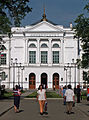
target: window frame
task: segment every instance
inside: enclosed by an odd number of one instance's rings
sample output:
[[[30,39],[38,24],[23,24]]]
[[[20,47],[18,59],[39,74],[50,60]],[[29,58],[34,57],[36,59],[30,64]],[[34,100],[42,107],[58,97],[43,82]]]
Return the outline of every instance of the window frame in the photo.
[[[36,55],[36,51],[29,51],[29,64],[36,64]],[[33,54],[34,52],[35,54]],[[33,53],[32,54],[32,52],[33,52]]]
[[[41,50],[41,64],[48,64],[48,51],[42,51]],[[43,55],[42,53],[43,52]],[[46,54],[45,55],[45,53],[46,53]]]
[[[52,51],[52,63],[55,64],[59,64],[59,53],[61,52],[57,51]]]

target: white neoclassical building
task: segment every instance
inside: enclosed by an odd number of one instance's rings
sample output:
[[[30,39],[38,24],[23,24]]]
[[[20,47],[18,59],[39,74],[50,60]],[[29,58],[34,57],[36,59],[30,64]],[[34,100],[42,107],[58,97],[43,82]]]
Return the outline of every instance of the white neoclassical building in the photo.
[[[16,85],[19,85],[24,88],[31,89],[36,89],[41,84],[45,84],[48,88],[52,88],[52,90],[54,86],[58,90],[59,86],[71,84],[74,88],[77,84],[81,84],[83,83],[81,70],[77,68],[76,61],[76,59],[80,58],[81,56],[79,52],[80,48],[78,47],[80,46],[79,41],[75,38],[74,37],[74,32],[72,29],[72,25],[71,23],[69,28],[65,28],[61,25],[57,25],[47,20],[46,18],[45,11],[43,17],[39,22],[28,26],[22,27],[14,27],[11,29],[12,35],[8,37],[8,36],[2,38],[7,42],[3,45],[5,45],[6,49],[2,52],[3,54],[1,58],[1,66],[0,66],[6,74],[6,79],[1,80],[1,84],[6,86],[6,88],[12,88]]]

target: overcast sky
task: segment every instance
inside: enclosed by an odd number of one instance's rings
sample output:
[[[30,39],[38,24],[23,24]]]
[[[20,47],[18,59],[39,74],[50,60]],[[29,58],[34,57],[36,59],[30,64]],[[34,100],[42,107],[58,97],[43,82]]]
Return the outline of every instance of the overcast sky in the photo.
[[[42,20],[43,11],[43,7],[45,3],[46,15],[47,19],[51,21],[56,24],[63,25],[63,26],[68,27],[70,22],[72,22],[74,25],[74,21],[77,16],[82,13],[83,13],[83,9],[86,3],[86,0],[30,0],[29,5],[31,5],[29,6],[33,8],[31,13],[28,14],[22,22],[22,26],[24,26],[32,24],[40,20],[41,18]]]

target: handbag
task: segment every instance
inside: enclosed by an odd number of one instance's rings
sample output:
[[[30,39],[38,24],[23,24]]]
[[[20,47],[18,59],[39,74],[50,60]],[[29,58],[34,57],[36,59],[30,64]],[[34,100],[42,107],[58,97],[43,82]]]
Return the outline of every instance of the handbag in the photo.
[[[89,101],[89,94],[87,94],[87,101]]]
[[[45,107],[44,108],[46,113],[47,109],[47,100],[45,103]]]
[[[72,107],[75,107],[75,103],[74,101]]]

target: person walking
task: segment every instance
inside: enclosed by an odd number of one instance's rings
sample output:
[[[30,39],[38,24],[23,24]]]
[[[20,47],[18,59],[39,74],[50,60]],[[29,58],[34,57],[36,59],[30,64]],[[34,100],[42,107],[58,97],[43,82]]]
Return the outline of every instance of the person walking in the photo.
[[[76,93],[77,97],[77,103],[80,103],[81,91],[80,87],[81,86],[77,85]]]
[[[89,85],[87,88],[87,101],[89,101]]]
[[[71,88],[71,85],[68,85],[68,88],[65,93],[64,97],[66,100],[67,113],[67,114],[71,114],[73,104],[75,100],[73,99],[75,99],[74,96],[74,92]]]
[[[14,110],[17,114],[19,111],[20,98],[21,93],[17,84],[16,87],[13,92],[14,100]]]
[[[66,86],[64,86],[63,89],[62,94],[63,92],[63,99],[64,97],[63,102],[65,106],[66,104],[66,100],[64,96],[65,96],[66,88]]]
[[[46,99],[46,95],[45,91],[46,93],[45,89],[42,88],[42,85],[40,85],[38,91],[37,92],[38,96],[37,94],[37,100],[39,101],[40,109],[40,114],[43,115],[43,111]]]

